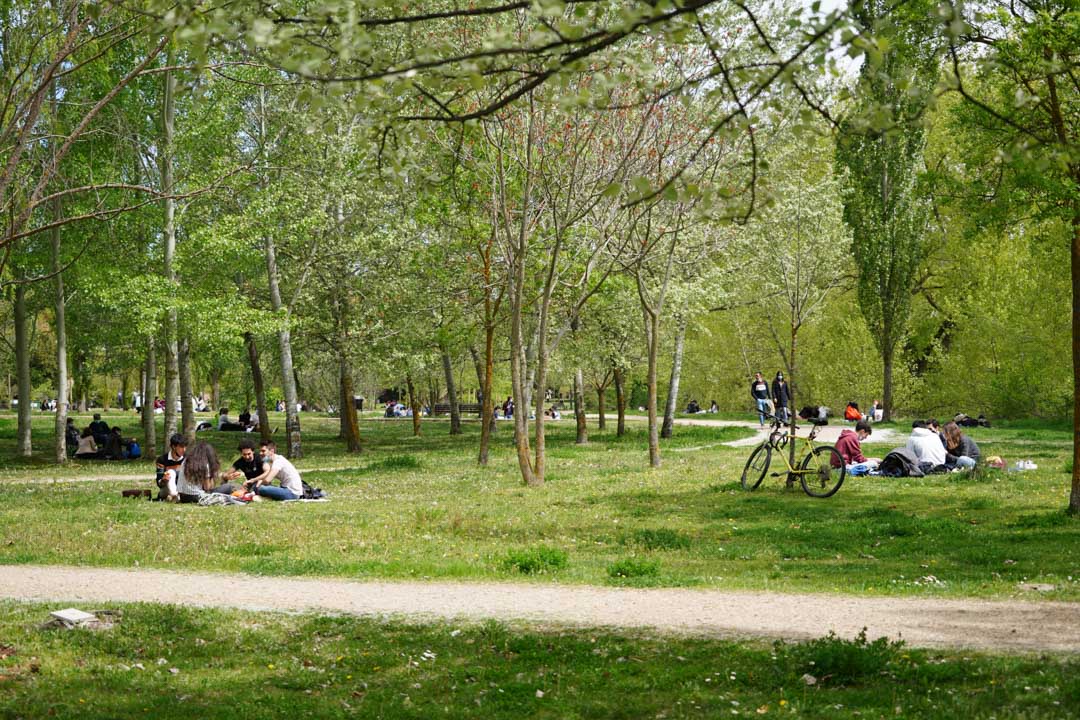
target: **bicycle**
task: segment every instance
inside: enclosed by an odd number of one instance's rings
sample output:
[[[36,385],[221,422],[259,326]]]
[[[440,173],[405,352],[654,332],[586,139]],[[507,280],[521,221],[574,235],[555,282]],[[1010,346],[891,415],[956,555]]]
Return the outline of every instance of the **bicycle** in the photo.
[[[767,439],[757,446],[751,454],[742,473],[741,484],[745,490],[752,491],[759,487],[769,469],[774,451],[781,457],[787,468],[788,481],[793,483],[796,475],[805,493],[813,497],[822,498],[830,497],[839,490],[845,478],[846,468],[843,457],[833,445],[815,445],[814,440],[820,427],[826,424],[825,420],[812,421],[813,429],[804,441],[808,446],[806,453],[794,464],[788,459],[787,444],[801,439],[796,435],[797,427],[794,422],[787,423],[774,415],[768,414],[772,421],[772,429]],[[786,474],[781,471],[773,473],[773,477]]]

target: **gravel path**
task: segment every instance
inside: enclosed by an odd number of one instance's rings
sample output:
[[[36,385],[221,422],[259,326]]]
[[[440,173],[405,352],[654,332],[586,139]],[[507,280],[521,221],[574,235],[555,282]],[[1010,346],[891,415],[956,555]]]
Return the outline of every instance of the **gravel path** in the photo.
[[[48,566],[0,566],[0,597],[19,600],[60,601],[92,606],[105,602],[156,602],[213,607],[263,608],[284,611],[325,611],[370,616],[404,616],[412,618],[474,621],[489,618],[523,621],[542,625],[649,629],[662,632],[726,638],[771,638],[802,639],[822,636],[831,631],[850,638],[866,626],[869,637],[901,637],[913,646],[963,648],[1004,651],[1047,651],[1080,652],[1080,603],[877,598],[681,589],[629,589],[533,584],[426,582],[367,582],[160,571]]]

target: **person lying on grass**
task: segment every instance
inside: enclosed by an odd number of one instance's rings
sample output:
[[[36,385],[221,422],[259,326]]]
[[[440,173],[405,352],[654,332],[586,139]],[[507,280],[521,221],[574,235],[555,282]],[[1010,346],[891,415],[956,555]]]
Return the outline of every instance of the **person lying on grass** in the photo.
[[[259,476],[246,482],[244,486],[250,488],[259,495],[275,500],[295,500],[303,498],[303,485],[299,473],[290,461],[281,455],[276,454],[276,445],[271,441],[263,441],[260,446],[262,455],[263,471]],[[279,486],[275,487],[271,483],[276,477],[279,481]]]
[[[841,455],[845,463],[848,467],[856,464],[867,463],[871,468],[876,467],[881,463],[879,458],[866,458],[861,451],[861,442],[872,434],[872,428],[868,420],[859,420],[856,424],[854,430],[845,428],[841,433],[835,445],[836,449]]]

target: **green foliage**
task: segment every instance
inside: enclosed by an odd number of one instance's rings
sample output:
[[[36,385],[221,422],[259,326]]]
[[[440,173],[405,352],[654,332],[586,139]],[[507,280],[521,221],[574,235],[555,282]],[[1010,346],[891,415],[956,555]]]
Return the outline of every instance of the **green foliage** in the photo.
[[[831,632],[826,637],[795,645],[779,642],[774,647],[778,666],[786,669],[790,682],[796,683],[805,674],[813,676],[817,683],[828,686],[871,685],[888,677],[895,668],[902,664],[902,654],[905,644],[902,640],[891,641],[885,636],[872,641],[867,640],[866,627],[850,641]]]
[[[655,578],[660,575],[660,561],[629,557],[618,560],[607,567],[607,573],[609,577],[616,579]]]
[[[678,531],[668,528],[645,528],[634,531],[626,540],[639,545],[649,550],[665,550],[688,549],[691,544],[690,537]]]
[[[529,575],[548,574],[566,568],[568,564],[568,554],[563,550],[542,545],[528,548],[513,550],[509,551],[501,563],[502,567],[507,570]]]

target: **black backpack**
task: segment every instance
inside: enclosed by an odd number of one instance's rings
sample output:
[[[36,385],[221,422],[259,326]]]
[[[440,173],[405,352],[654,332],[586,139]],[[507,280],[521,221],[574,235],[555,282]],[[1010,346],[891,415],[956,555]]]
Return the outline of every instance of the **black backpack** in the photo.
[[[303,495],[303,499],[321,499],[327,497],[324,491],[321,489],[313,487],[305,481],[302,480]]]

